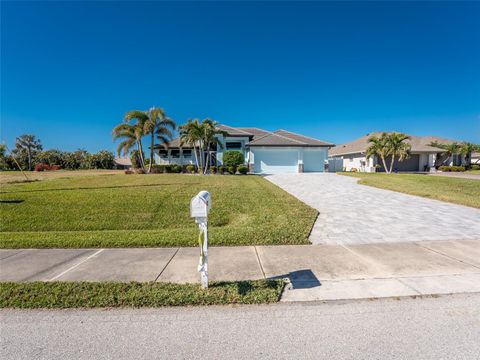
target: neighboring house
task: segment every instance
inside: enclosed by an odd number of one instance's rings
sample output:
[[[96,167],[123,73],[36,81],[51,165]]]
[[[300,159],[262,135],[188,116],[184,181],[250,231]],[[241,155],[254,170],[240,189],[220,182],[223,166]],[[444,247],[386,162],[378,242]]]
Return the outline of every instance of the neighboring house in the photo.
[[[480,152],[473,152],[471,155],[471,164],[480,164]]]
[[[217,165],[223,164],[223,152],[229,150],[237,150],[243,153],[250,171],[256,173],[285,173],[308,172],[323,172],[328,156],[328,149],[334,145],[330,143],[284,130],[279,130],[272,132],[256,128],[236,128],[220,124],[218,128],[227,134],[217,137],[222,145],[213,150],[213,162]],[[179,138],[171,141],[167,149],[159,145],[155,149],[156,154],[155,158],[157,164],[195,164],[195,159],[192,147],[186,143],[181,146]]]
[[[132,168],[132,164],[130,158],[126,157],[116,157],[114,160],[114,162],[115,168],[120,169],[130,169]]]
[[[407,140],[411,146],[411,152],[410,157],[401,162],[397,159],[394,166],[395,171],[428,171],[442,165],[462,165],[462,155],[454,155],[448,158],[443,155],[443,150],[439,148],[430,146],[431,143],[436,142],[444,144],[449,144],[457,141],[430,136],[419,137],[410,135],[411,140]],[[374,132],[348,143],[335,146],[329,150],[329,171],[333,172],[338,171],[355,171],[366,172],[385,171],[381,160],[375,156],[367,159],[365,154],[369,145],[368,139],[372,136],[380,136],[383,132]],[[385,159],[388,167],[390,163],[390,158]]]

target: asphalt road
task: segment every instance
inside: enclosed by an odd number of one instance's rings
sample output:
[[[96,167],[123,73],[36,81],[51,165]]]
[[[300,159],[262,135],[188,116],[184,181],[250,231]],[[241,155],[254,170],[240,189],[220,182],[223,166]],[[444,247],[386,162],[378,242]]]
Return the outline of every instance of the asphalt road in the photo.
[[[214,359],[252,359],[259,358],[294,359],[480,359],[480,294],[446,296],[435,298],[322,303],[298,303],[263,306],[174,308],[130,310],[1,311],[1,359],[191,359],[195,358]]]

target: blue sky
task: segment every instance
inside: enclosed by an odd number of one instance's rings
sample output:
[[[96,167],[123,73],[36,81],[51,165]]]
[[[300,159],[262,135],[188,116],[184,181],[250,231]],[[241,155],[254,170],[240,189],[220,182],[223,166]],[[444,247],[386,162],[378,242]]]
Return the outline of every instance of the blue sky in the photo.
[[[175,2],[1,2],[1,140],[12,145],[16,136],[26,132],[36,134],[47,148],[100,150],[116,148],[111,139],[111,130],[128,110],[161,106],[180,124],[193,117],[210,118],[234,126],[254,126],[272,130],[282,128],[336,143],[347,142],[375,130],[395,130],[417,135],[434,135],[480,143],[480,3],[344,2],[321,3],[317,2]]]

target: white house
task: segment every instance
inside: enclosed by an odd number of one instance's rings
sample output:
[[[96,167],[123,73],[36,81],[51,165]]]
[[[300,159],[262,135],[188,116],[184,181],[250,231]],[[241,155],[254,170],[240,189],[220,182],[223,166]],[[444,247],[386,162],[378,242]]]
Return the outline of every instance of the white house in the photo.
[[[454,155],[448,158],[443,155],[443,150],[429,145],[435,142],[445,144],[450,144],[458,141],[429,136],[420,137],[410,135],[411,139],[406,141],[411,145],[411,153],[409,158],[401,162],[396,161],[394,168],[397,171],[429,171],[437,166],[444,165],[462,165],[462,159],[461,155]],[[380,136],[383,132],[373,132],[351,142],[335,146],[329,150],[329,171],[333,172],[338,171],[353,171],[366,172],[385,171],[381,160],[376,157],[366,158],[366,151],[369,145],[368,139],[372,136]],[[388,167],[390,163],[390,158],[385,159]]]
[[[223,153],[227,150],[238,150],[244,154],[245,162],[249,167],[250,172],[262,174],[275,173],[318,172],[323,172],[328,158],[328,149],[335,145],[330,143],[284,130],[279,130],[272,132],[256,128],[236,128],[219,124],[218,128],[227,134],[219,137],[219,141],[222,145],[213,150],[213,164],[218,165],[223,165]],[[187,144],[181,145],[178,138],[171,141],[167,149],[157,145],[155,150],[156,154],[155,158],[157,164],[194,164],[195,160],[192,147]]]

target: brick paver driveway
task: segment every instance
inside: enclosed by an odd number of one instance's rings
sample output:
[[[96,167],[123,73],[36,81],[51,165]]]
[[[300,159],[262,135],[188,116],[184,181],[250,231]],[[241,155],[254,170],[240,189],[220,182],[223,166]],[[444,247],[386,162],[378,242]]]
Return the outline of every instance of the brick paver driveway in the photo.
[[[314,244],[352,244],[436,240],[480,240],[480,210],[462,206],[357,184],[357,179],[350,177],[326,173],[306,173],[302,174],[278,174],[265,176],[266,178],[320,212],[309,239]]]

